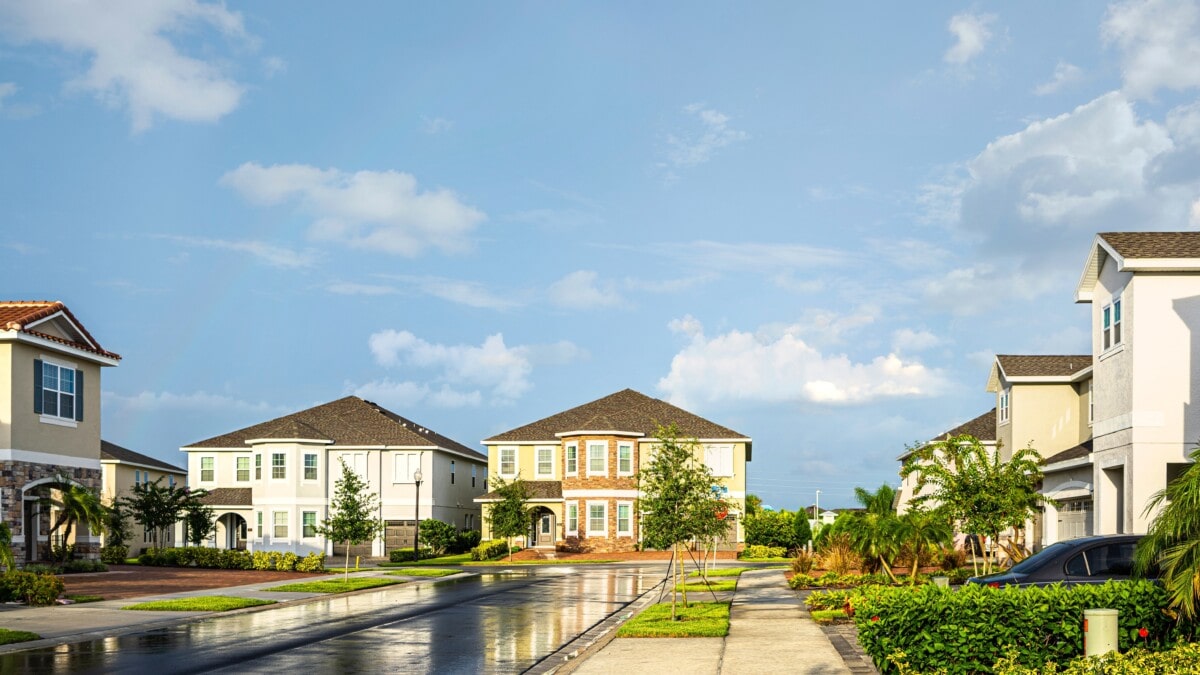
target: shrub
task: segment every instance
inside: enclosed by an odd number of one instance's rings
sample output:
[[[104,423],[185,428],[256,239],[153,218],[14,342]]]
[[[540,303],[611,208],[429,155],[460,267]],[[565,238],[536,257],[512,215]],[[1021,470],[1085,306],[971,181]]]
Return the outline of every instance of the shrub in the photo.
[[[481,533],[477,530],[464,530],[459,532],[453,549],[453,553],[460,553],[467,552],[480,544],[481,540]]]
[[[218,567],[222,569],[241,569],[248,570],[253,568],[253,561],[250,552],[243,550],[222,550],[219,557],[218,563]]]
[[[128,556],[128,546],[124,545],[111,545],[100,548],[100,560],[105,563],[110,564],[123,564]]]
[[[844,532],[828,534],[822,541],[818,557],[819,567],[840,574],[844,574],[851,569],[859,569],[862,565],[862,559],[855,553],[850,535]]]
[[[806,606],[811,610],[841,609],[849,602],[851,595],[851,591],[845,590],[831,590],[829,591],[816,591],[810,594],[805,601]]]
[[[788,550],[784,547],[776,546],[750,545],[738,554],[738,559],[780,558],[786,556]]]
[[[388,553],[390,562],[412,562],[416,559],[412,548],[403,548],[401,549],[394,549]],[[420,558],[426,559],[434,556],[429,548],[422,547],[420,550]]]
[[[107,567],[103,562],[90,560],[73,560],[66,563],[62,566],[62,572],[69,573],[82,573],[103,572],[107,572]]]
[[[967,579],[973,575],[973,571],[969,568],[958,568],[950,571],[947,575],[951,584],[958,585],[965,583]]]
[[[815,564],[815,556],[811,553],[804,550],[800,550],[792,561],[791,566],[793,573],[806,575],[811,572]]]
[[[57,566],[37,563],[31,563],[24,566],[23,571],[38,574],[56,574],[58,570]]]
[[[888,656],[902,651],[904,665],[913,672],[933,672],[942,667],[949,673],[987,672],[1006,654],[1014,665],[1035,666],[1052,661],[1065,662],[1082,652],[1082,620],[1084,608],[1116,608],[1119,618],[1119,649],[1126,650],[1137,643],[1159,648],[1174,646],[1184,636],[1193,634],[1194,626],[1188,622],[1177,624],[1161,611],[1168,604],[1165,590],[1147,580],[1090,585],[995,589],[975,584],[954,591],[931,585],[916,588],[892,588],[874,587],[858,591],[852,598],[859,641],[882,672],[897,672],[897,664],[889,663]],[[1138,629],[1147,629],[1147,639],[1140,639]]]
[[[274,551],[254,551],[252,561],[253,569],[258,570],[274,570],[279,553]]]
[[[61,579],[51,574],[42,574],[20,570],[15,570],[6,573],[0,577],[0,583],[5,589],[5,595],[15,600],[22,601],[31,606],[45,606],[54,604],[58,597],[64,591],[64,584]]]
[[[966,561],[966,555],[965,551],[947,547],[941,548],[941,559],[940,564],[943,570],[950,572],[957,570],[965,565]]]
[[[458,533],[453,525],[434,519],[427,519],[420,522],[420,541],[429,547],[435,555],[440,555],[457,542]]]
[[[495,539],[482,542],[471,550],[471,556],[472,560],[479,561],[491,560],[501,557],[507,553],[507,541],[500,539]]]
[[[295,570],[299,572],[320,572],[325,570],[325,562],[326,558],[325,554],[319,554],[314,552],[307,555],[295,563]]]
[[[795,574],[792,578],[788,580],[789,587],[795,590],[798,589],[805,589],[813,587],[817,585],[817,579],[807,574]]]
[[[747,516],[743,522],[747,547],[760,546],[780,547],[788,549],[796,545],[795,541],[796,535],[794,528],[794,515],[785,511],[761,511],[751,516]]]
[[[1025,666],[1008,657],[1000,660],[994,667],[996,675],[1040,675],[1054,673],[1061,675],[1129,675],[1145,673],[1191,673],[1200,672],[1200,643],[1183,643],[1167,651],[1154,652],[1137,646],[1125,653],[1116,652],[1097,657],[1079,657],[1072,660],[1060,670],[1056,664],[1047,664],[1040,668]]]
[[[279,556],[277,560],[275,569],[278,571],[294,571],[299,557],[293,552],[288,551]]]
[[[52,559],[56,561],[65,560],[74,560],[76,548],[74,544],[69,544],[64,547],[62,544],[53,544],[51,548]]]

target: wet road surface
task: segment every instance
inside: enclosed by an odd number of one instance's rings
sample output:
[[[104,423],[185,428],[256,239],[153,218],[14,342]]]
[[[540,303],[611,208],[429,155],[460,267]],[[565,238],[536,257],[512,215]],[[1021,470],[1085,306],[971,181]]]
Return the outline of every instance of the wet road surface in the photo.
[[[231,673],[340,673],[363,672],[443,673],[519,673],[531,667],[592,626],[623,607],[662,579],[666,566],[625,567],[583,566],[575,568],[531,567],[417,586],[402,586],[254,613],[228,616],[134,634],[0,656],[0,673],[192,673],[217,671]]]

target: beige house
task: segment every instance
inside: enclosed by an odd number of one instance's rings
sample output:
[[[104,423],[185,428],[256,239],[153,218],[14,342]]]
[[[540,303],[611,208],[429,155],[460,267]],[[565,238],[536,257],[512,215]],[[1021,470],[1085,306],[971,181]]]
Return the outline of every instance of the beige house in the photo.
[[[637,501],[640,496],[638,472],[650,462],[658,425],[677,424],[682,436],[697,440],[696,457],[708,466],[714,478],[714,490],[731,504],[727,517],[734,522],[723,548],[738,548],[744,539],[740,518],[745,509],[746,465],[751,459],[752,439],[660,400],[628,389],[483,440],[488,449],[488,475],[507,480],[522,478],[530,490],[534,515],[531,532],[524,539],[529,547],[583,551],[628,551],[639,547],[640,535]],[[487,514],[488,505],[498,500],[494,492],[475,500],[484,505],[484,537],[490,537]]]
[[[102,486],[100,408],[101,370],[119,364],[120,356],[104,349],[61,302],[39,301],[0,301],[0,518],[12,528],[14,553],[17,560],[27,562],[48,557],[50,512],[39,502],[63,476],[75,483],[97,490]],[[74,535],[77,555],[95,558],[100,541],[83,527]]]
[[[109,506],[116,498],[130,496],[135,485],[151,483],[161,480],[163,486],[186,485],[187,475],[186,470],[154,458],[102,440],[100,458],[102,469],[102,481],[101,496],[104,503]],[[157,545],[155,538],[157,533],[145,529],[134,521],[131,525],[131,536],[128,542],[130,556],[137,556],[146,549],[157,546],[169,547],[179,545],[179,533],[172,531],[167,532],[167,541]]]
[[[182,447],[187,454],[189,486],[211,491],[206,500],[217,518],[216,547],[290,551],[300,554],[312,552],[343,553],[342,544],[329,541],[317,532],[317,526],[326,520],[343,463],[365,480],[369,490],[380,497],[379,517],[386,525],[384,536],[350,551],[354,555],[382,556],[396,548],[411,547],[417,514],[421,520],[437,519],[463,529],[480,529],[480,507],[473,501],[485,492],[487,460],[482,454],[414,422],[361,398],[351,396]]]
[[[970,435],[978,439],[993,454],[996,447],[996,410],[993,409],[937,436],[926,443],[932,443],[963,435]],[[896,492],[895,508],[898,515],[902,515],[913,509],[913,500],[932,491],[931,486],[927,485],[918,490],[919,472],[914,472],[902,477],[900,485]],[[912,454],[914,450],[909,450],[897,457],[902,467]]]

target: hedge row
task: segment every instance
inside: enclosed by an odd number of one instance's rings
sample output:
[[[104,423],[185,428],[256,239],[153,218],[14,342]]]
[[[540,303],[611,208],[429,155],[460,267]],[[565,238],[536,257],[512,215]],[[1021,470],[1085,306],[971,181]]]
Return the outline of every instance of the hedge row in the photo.
[[[495,559],[506,555],[508,551],[507,541],[502,539],[493,539],[481,543],[477,546],[471,549],[471,559],[477,561],[483,561]]]
[[[0,575],[0,601],[4,602],[17,601],[24,602],[31,606],[42,606],[53,605],[64,590],[64,582],[58,577],[52,574],[41,574],[27,571],[13,570]]]
[[[325,554],[311,553],[302,558],[293,552],[232,550],[201,547],[152,549],[141,554],[138,558],[139,564],[150,566],[168,566],[193,567],[220,569],[244,569],[313,572],[324,571]]]
[[[788,552],[787,548],[783,547],[759,545],[751,545],[746,547],[738,555],[739,559],[781,558],[786,557]]]
[[[1027,667],[1006,659],[996,664],[995,671],[998,675],[1142,675],[1148,673],[1200,673],[1200,643],[1184,643],[1166,651],[1156,652],[1136,647],[1125,653],[1112,653],[1098,657],[1078,657],[1060,668],[1058,664],[1051,663],[1038,667]]]
[[[1083,610],[1094,608],[1116,608],[1119,618],[1119,648],[1125,651],[1136,644],[1158,650],[1172,647],[1194,634],[1193,624],[1177,624],[1161,611],[1167,606],[1166,592],[1160,586],[1142,580],[1089,585],[997,589],[974,584],[954,590],[930,585],[915,587],[862,587],[851,598],[860,643],[883,673],[900,672],[888,658],[900,652],[909,672],[989,673],[1002,657],[1009,657],[1013,665],[1036,667],[1049,662],[1065,663],[1083,652]]]

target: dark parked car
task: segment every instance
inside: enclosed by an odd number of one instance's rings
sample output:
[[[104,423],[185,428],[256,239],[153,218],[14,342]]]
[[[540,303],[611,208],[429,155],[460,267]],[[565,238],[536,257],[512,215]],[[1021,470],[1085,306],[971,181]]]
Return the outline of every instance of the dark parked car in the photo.
[[[1100,535],[1069,540],[1055,543],[1000,573],[968,579],[967,583],[991,585],[995,587],[1048,585],[1061,582],[1068,585],[1129,579],[1132,573],[1135,546],[1143,535]]]

